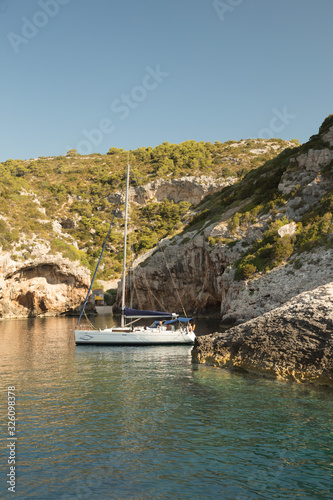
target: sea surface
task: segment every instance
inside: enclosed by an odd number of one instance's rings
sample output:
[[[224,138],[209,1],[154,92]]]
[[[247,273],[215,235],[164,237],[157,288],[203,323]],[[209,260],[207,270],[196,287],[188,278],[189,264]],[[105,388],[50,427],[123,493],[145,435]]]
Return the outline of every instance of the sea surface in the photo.
[[[115,347],[75,346],[73,330],[76,320],[72,318],[48,318],[0,321],[1,447],[0,498],[31,499],[130,499],[137,500],[192,499],[222,499],[239,500],[252,499],[325,500],[333,498],[333,390],[274,381],[191,363],[190,346],[162,347]],[[7,425],[7,386],[15,387],[16,408],[15,473],[15,494],[7,491],[9,444]],[[111,326],[112,318],[99,317],[96,324]],[[216,329],[211,321],[196,328],[210,327]]]

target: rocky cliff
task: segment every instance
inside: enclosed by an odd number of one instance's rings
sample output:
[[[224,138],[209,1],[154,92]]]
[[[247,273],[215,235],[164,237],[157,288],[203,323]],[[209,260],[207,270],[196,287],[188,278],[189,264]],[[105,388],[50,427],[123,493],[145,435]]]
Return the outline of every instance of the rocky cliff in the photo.
[[[33,316],[53,316],[61,314],[77,314],[87,294],[90,278],[89,272],[81,266],[59,256],[42,257],[19,264],[11,260],[9,255],[2,255],[0,261],[0,318],[13,318]]]
[[[289,251],[310,211],[316,208],[321,198],[325,199],[331,187],[332,130],[326,123],[317,138],[300,147],[296,141],[268,140],[249,140],[208,143],[188,141],[179,145],[165,143],[155,148],[143,148],[130,152],[131,172],[131,224],[130,245],[140,257],[136,262],[133,281],[134,305],[141,307],[164,308],[220,316],[226,321],[242,321],[272,308],[285,299],[284,293],[279,295],[278,290],[269,297],[261,283],[261,278],[267,281],[266,286],[283,287],[284,277],[296,273],[290,296],[303,290],[295,251]],[[0,306],[2,317],[71,312],[84,296],[88,280],[88,269],[94,269],[123,184],[128,153],[112,147],[107,155],[80,156],[73,151],[64,156],[26,160],[9,160],[0,165],[0,232],[1,288]],[[123,219],[121,205],[96,279],[107,286],[121,274]],[[317,285],[327,282],[330,267],[321,274],[312,270],[312,248],[302,270],[305,283],[313,275]],[[294,260],[294,267],[279,274],[277,265],[271,266],[274,253],[286,253],[289,264]],[[257,254],[262,250],[272,254],[265,269],[260,263]],[[271,238],[272,230],[281,241],[268,242],[265,249],[255,248],[259,241]],[[319,257],[328,262],[330,249],[325,247],[326,254]],[[280,259],[278,263],[283,270],[285,262]],[[141,253],[152,248],[146,256]]]
[[[134,282],[134,304],[141,308],[163,308],[181,312],[183,307],[191,314],[218,315],[226,324],[241,323],[280,306],[292,297],[333,281],[333,224],[332,220],[333,198],[333,117],[329,116],[322,125],[318,134],[312,137],[309,142],[297,148],[287,150],[248,175],[240,182],[206,198],[196,207],[194,217],[185,230],[172,238],[163,240],[157,248],[135,263]]]
[[[223,333],[218,333],[206,336],[198,337],[192,353],[193,361],[220,367],[229,368],[286,380],[292,380],[333,386],[333,282],[308,292],[298,295],[281,307],[271,311],[259,317],[234,327]]]
[[[159,202],[165,199],[172,200],[176,203],[183,201],[187,201],[192,204],[197,204],[208,194],[213,193],[224,187],[235,184],[239,179],[235,177],[218,178],[209,176],[199,175],[201,176],[186,176],[175,179],[157,179],[150,183],[131,189],[131,200],[140,204],[146,203],[147,200],[154,199]]]

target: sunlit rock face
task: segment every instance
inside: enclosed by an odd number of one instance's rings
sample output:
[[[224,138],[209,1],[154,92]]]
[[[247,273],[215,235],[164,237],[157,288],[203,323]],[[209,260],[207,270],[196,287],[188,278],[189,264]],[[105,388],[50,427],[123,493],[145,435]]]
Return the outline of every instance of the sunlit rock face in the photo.
[[[303,215],[317,209],[321,200],[332,192],[333,184],[331,165],[333,160],[333,126],[317,136],[325,142],[318,145],[319,150],[310,147],[317,142],[311,142],[297,153],[291,150],[288,159],[282,158],[284,170],[276,185],[276,197],[283,197],[283,204],[277,207],[274,212],[259,212],[253,221],[250,216],[248,222],[232,230],[230,223],[234,217],[253,201],[253,193],[249,192],[248,198],[235,202],[210,220],[203,218],[201,227],[193,231],[188,230],[170,239],[164,239],[158,247],[139,259],[134,265],[133,303],[140,308],[164,309],[180,312],[184,309],[191,314],[219,316],[226,325],[242,323],[277,308],[301,293],[329,283],[333,280],[333,248],[329,245],[314,248],[292,257],[271,270],[257,273],[249,280],[235,281],[235,264],[254,243],[260,240],[273,222],[280,219],[286,219],[286,223],[277,229],[278,238],[296,237]],[[177,183],[155,183],[150,195],[155,196],[160,188],[164,197],[169,189],[176,189]],[[265,172],[257,181],[258,185],[265,180]],[[181,196],[190,189],[185,189],[185,185]]]
[[[233,184],[238,181],[238,177],[230,177],[218,179],[207,176],[201,176],[197,177],[191,176],[186,176],[181,178],[168,180],[162,179],[158,179],[146,185],[131,189],[131,199],[138,203],[144,203],[149,199],[156,199],[159,203],[165,199],[172,200],[176,203],[183,201],[187,201],[192,204],[196,204],[200,202],[205,195],[213,193],[222,188]]]
[[[160,250],[156,251],[150,258],[144,261],[142,266],[138,262],[135,269],[134,279],[128,280],[126,296],[130,296],[130,287],[133,294],[133,306],[142,309],[164,309],[172,312],[176,311],[182,314],[204,313],[208,312],[219,317],[221,298],[221,279],[226,265],[225,254],[205,252],[205,240],[203,236],[198,235],[192,239],[182,244],[169,245],[167,240],[162,241]],[[120,307],[121,287],[120,282],[117,298],[117,306]]]
[[[198,337],[192,353],[193,361],[220,367],[242,370],[271,377],[333,386],[333,282],[301,294],[282,306],[250,321],[234,327],[223,333],[218,333]]]
[[[77,264],[60,257],[49,257],[27,262],[23,265],[10,262],[2,263],[0,279],[0,318],[6,318],[40,316],[54,316],[62,314],[76,314],[80,308],[87,294],[90,279],[88,271]]]

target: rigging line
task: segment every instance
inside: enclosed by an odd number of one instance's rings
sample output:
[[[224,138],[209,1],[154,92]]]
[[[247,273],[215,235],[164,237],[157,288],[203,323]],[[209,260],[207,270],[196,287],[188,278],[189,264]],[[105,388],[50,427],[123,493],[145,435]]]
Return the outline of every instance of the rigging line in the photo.
[[[124,234],[123,262],[122,282],[121,305],[121,327],[125,327],[125,318],[124,313],[126,293],[126,274],[127,252],[127,243],[128,237],[127,233],[128,223],[128,213],[130,178],[130,166],[127,162],[126,177],[126,185],[125,208]]]
[[[151,221],[148,208],[147,208],[145,204],[145,207],[149,221],[153,230],[154,231],[156,236],[157,236],[159,249],[161,250],[164,258],[165,264],[170,276],[173,285],[176,292],[177,296],[185,317],[187,317],[187,314],[181,299],[180,295],[176,286],[175,281],[172,274],[167,261],[164,250],[159,241],[157,233],[154,226]]]
[[[152,293],[146,277],[144,272],[143,277],[146,282],[146,283],[148,294],[150,298],[150,305],[151,303],[150,309],[154,309],[155,305],[154,304],[154,300],[153,302],[154,297]]]
[[[135,260],[135,255],[133,247],[133,235],[131,232],[129,235],[130,257],[130,262],[129,271],[130,281],[129,279],[130,285],[130,307],[133,308],[134,292],[138,303],[139,309],[142,310],[142,304],[140,299],[138,293],[135,280],[135,270],[133,265]]]
[[[171,279],[179,301],[183,311],[185,317],[187,317],[187,314],[181,299],[180,295],[176,286],[175,281],[168,264],[166,258],[163,248],[160,243],[160,241],[159,240],[158,245],[159,247],[162,252],[165,262],[166,267],[169,273]]]
[[[80,314],[79,318],[75,327],[76,328],[78,326],[84,312],[90,293],[97,273],[98,268],[102,259],[103,254],[106,246],[107,241],[109,237],[118,208],[125,188],[124,186],[119,196],[118,202],[113,215],[109,228],[103,247],[93,276],[87,295]]]
[[[134,289],[134,275],[133,262],[131,262],[130,273],[130,307],[133,308]]]
[[[129,299],[130,307],[133,308],[133,297],[134,281],[133,254],[133,237],[131,232],[129,235],[130,261],[129,270],[128,274],[129,276]]]
[[[135,259],[135,255],[133,250],[133,254],[132,259],[133,259],[132,266],[132,277],[133,293],[132,291],[133,301],[135,296],[140,310],[142,310],[142,303],[140,298],[138,292],[136,284],[136,280],[135,271],[133,264]],[[132,250],[134,249],[131,246]]]
[[[97,328],[92,324],[87,315],[85,311],[84,312],[85,318],[87,321],[89,325],[93,330],[97,330]]]
[[[147,278],[145,274],[143,274],[143,276],[146,282],[147,288],[148,291],[152,298],[155,299],[156,303],[164,310],[165,310],[165,306],[164,305],[154,294],[151,290],[151,289],[148,282]],[[152,309],[156,308],[155,307],[153,301],[152,304]]]
[[[139,296],[138,291],[136,286],[135,275],[134,270],[133,272],[133,289],[135,293],[138,304],[140,310],[142,310],[142,303]]]

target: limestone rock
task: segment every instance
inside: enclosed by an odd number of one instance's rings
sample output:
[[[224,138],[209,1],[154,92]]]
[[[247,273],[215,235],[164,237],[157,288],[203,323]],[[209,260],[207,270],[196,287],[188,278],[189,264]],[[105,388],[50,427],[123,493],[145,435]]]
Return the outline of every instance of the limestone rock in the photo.
[[[281,307],[267,313],[262,316],[232,328],[225,332],[206,336],[198,337],[192,353],[193,361],[226,368],[239,369],[272,377],[333,386],[333,281],[310,292],[305,292],[295,297]]]
[[[279,228],[278,231],[277,230],[279,236],[282,237],[288,235],[292,236],[296,232],[297,228],[297,226],[294,221],[290,223],[285,225]]]
[[[86,296],[89,287],[90,277],[88,271],[76,263],[58,256],[48,256],[28,261],[23,264],[15,263],[7,258],[0,261],[0,318],[12,318],[34,316],[55,316],[61,314],[77,314]]]
[[[285,217],[291,221],[278,229],[279,236],[294,235],[304,215],[316,209],[322,199],[332,192],[332,177],[327,167],[333,159],[333,150],[329,147],[333,126],[321,138],[327,141],[322,150],[304,147],[283,159],[283,174],[279,179],[278,190],[285,196],[272,211],[253,215],[245,209],[254,202],[253,191],[249,192],[248,198],[239,197],[222,212],[215,206],[217,213],[209,220],[203,220],[201,226],[192,232],[188,231],[163,243],[163,253],[157,247],[135,264],[134,302],[138,308],[162,308],[180,312],[183,306],[189,314],[218,315],[219,308],[221,320],[227,325],[242,323],[278,307],[299,294],[333,281],[333,250],[329,245],[296,255],[297,247],[289,260],[268,272],[257,272],[251,281],[235,281],[234,263],[257,241],[263,238],[265,232],[275,220]],[[151,185],[153,197],[161,188],[160,196],[165,197],[170,189],[180,188],[176,181]],[[265,182],[267,171],[254,181],[259,185]],[[185,183],[179,192],[183,197],[188,190]],[[322,146],[317,139],[310,144]],[[233,218],[238,221],[232,225]]]
[[[221,318],[225,324],[242,323],[283,305],[284,303],[303,292],[319,287],[333,280],[333,254],[332,249],[317,249],[310,252],[303,252],[300,258],[292,261],[273,270],[250,281],[240,282],[234,282],[232,272],[224,273],[222,280]]]
[[[327,148],[324,149],[318,150],[310,149],[307,153],[299,155],[291,164],[291,168],[286,170],[281,179],[278,188],[282,194],[290,194],[296,187],[305,187],[309,185],[315,180],[316,190],[318,193],[319,184],[324,181],[319,174],[320,170],[329,164],[333,158],[333,151]]]
[[[215,252],[206,252],[207,244],[203,235],[194,235],[188,232],[185,238],[176,237],[173,245],[167,240],[162,241],[160,249],[149,252],[150,258],[142,258],[135,263],[135,273],[133,286],[134,292],[134,306],[143,309],[162,309],[182,312],[182,305],[190,313],[208,310],[212,313],[219,314],[221,295],[220,281],[226,266],[226,255],[217,248]],[[121,287],[120,283],[117,295],[117,302],[118,308],[120,303]],[[144,257],[148,257],[147,253]]]
[[[172,200],[177,203],[181,201],[187,201],[193,204],[199,203],[203,197],[222,188],[233,184],[239,180],[235,177],[232,177],[217,179],[205,176],[196,177],[192,176],[186,176],[181,178],[168,180],[162,179],[158,179],[146,185],[131,189],[131,199],[138,203],[143,203],[148,199],[154,198],[159,202],[165,199]]]
[[[330,162],[333,157],[333,153],[330,149],[326,148],[325,149],[317,150],[310,149],[307,154],[300,155],[297,159],[299,166],[304,168],[308,171],[313,172],[318,172],[321,168],[326,166]]]

